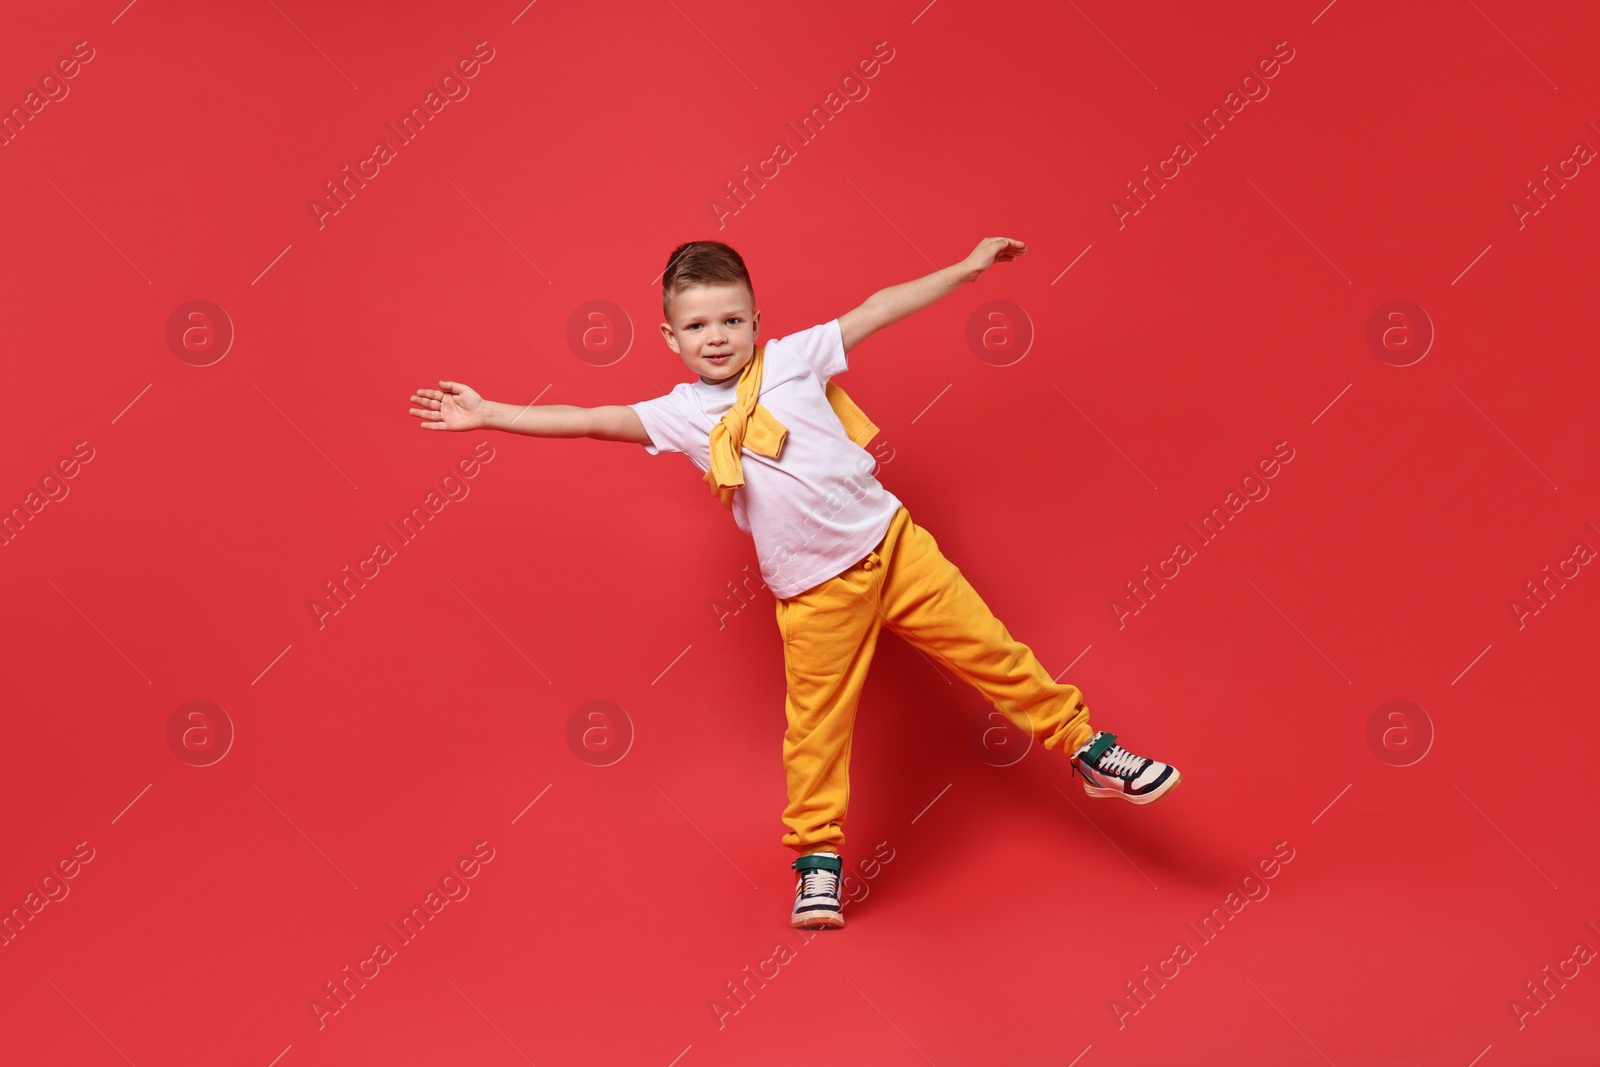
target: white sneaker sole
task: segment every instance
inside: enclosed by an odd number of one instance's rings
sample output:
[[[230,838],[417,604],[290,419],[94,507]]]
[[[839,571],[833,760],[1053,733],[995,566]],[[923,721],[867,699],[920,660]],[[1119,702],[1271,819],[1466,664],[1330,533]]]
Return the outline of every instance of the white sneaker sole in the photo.
[[[1131,803],[1142,805],[1154,802],[1167,794],[1181,782],[1181,773],[1175,769],[1172,775],[1159,790],[1140,796],[1132,796],[1119,789],[1092,786],[1087,782],[1083,783],[1085,792],[1092,797],[1119,797]]]
[[[807,912],[804,916],[791,915],[791,926],[795,928],[806,928],[831,929],[843,928],[845,923],[841,912],[817,911]]]

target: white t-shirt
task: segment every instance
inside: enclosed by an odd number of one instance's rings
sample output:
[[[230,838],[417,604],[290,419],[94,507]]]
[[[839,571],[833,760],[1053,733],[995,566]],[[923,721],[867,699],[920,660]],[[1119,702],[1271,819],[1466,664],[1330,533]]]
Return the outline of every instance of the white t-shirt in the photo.
[[[745,485],[734,492],[732,512],[738,527],[753,536],[763,580],[777,598],[789,598],[839,574],[864,558],[882,539],[902,503],[873,477],[876,458],[851,440],[826,397],[826,381],[849,368],[838,319],[765,343],[761,403],[789,432],[776,460],[742,448],[740,455]],[[723,384],[709,385],[699,379],[679,384],[668,394],[633,405],[653,443],[643,445],[649,453],[682,452],[703,472],[710,470],[709,434],[735,402],[737,377]]]

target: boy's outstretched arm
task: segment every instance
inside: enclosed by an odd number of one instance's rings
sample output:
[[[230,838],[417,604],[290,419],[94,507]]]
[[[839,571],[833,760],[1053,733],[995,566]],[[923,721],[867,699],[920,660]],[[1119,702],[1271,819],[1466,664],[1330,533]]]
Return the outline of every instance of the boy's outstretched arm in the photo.
[[[480,429],[496,429],[538,437],[580,437],[648,444],[650,439],[641,421],[630,406],[616,405],[588,408],[569,405],[514,405],[486,400],[470,387],[461,383],[440,381],[441,389],[420,389],[410,398],[413,405],[409,413],[422,420],[420,428],[434,430],[470,431]]]
[[[984,240],[960,263],[915,280],[881,290],[871,295],[860,306],[839,317],[844,349],[848,351],[879,329],[922,309],[963,283],[975,280],[997,261],[1010,261],[1026,253],[1024,242],[1004,237],[991,237]]]

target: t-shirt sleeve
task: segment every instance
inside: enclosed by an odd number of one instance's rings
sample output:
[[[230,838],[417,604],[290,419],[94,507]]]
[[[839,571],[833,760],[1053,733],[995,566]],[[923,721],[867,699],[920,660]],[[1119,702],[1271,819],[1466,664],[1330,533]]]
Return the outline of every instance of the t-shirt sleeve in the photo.
[[[686,452],[687,436],[693,430],[678,405],[679,398],[675,392],[637,403],[628,405],[639,417],[651,439],[651,443],[642,443],[647,452],[652,455],[668,452]]]
[[[824,383],[835,375],[848,369],[847,355],[843,345],[841,325],[837,319],[785,337],[779,340],[783,347],[810,366]]]

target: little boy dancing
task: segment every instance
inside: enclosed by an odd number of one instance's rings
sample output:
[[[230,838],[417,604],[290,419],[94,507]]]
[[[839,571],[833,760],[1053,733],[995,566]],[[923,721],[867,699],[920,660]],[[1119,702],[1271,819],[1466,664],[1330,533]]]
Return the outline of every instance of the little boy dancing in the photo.
[[[710,489],[754,541],[763,579],[776,598],[776,618],[785,649],[787,728],[782,742],[787,785],[783,843],[800,854],[791,866],[799,872],[790,923],[797,927],[842,927],[840,877],[853,723],[879,633],[885,626],[944,664],[1045,747],[1066,753],[1089,795],[1149,804],[1180,783],[1174,767],[1127,751],[1112,733],[1094,731],[1079,689],[1054,681],[1027,646],[1013,638],[927,531],[912,521],[905,506],[872,476],[877,462],[863,448],[879,430],[831,379],[848,369],[847,353],[870,335],[1027,250],[1022,241],[986,238],[960,264],[880,291],[838,319],[759,345],[753,286],[740,254],[720,241],[692,241],[674,249],[663,276],[663,338],[697,378],[643,403],[587,408],[564,405],[517,406],[485,400],[468,386],[446,380],[409,398],[423,429],[466,431],[489,428],[543,437],[582,437],[642,444],[650,454],[682,452],[701,470]]]

